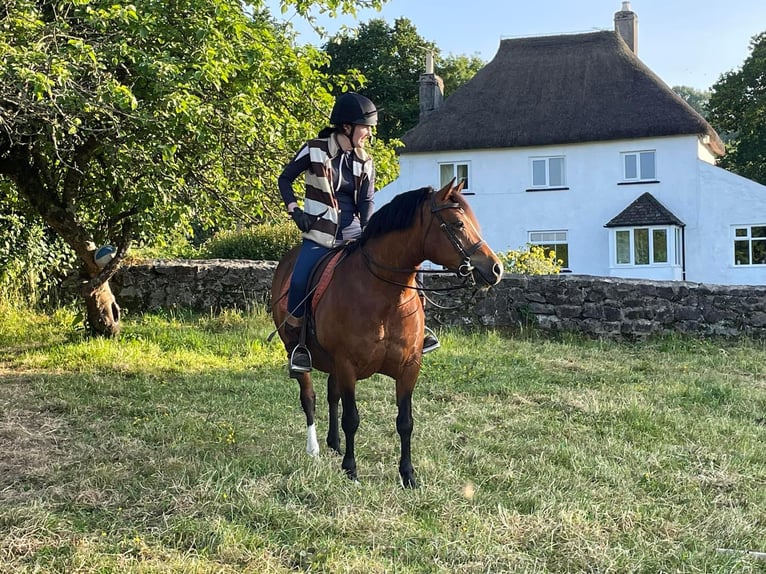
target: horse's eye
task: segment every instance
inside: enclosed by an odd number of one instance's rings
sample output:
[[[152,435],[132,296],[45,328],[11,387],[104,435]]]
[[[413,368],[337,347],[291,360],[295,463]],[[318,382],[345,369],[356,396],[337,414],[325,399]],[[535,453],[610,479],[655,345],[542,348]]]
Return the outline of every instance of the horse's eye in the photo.
[[[454,226],[456,229],[461,230],[465,228],[465,223],[461,220],[457,220],[454,224]]]

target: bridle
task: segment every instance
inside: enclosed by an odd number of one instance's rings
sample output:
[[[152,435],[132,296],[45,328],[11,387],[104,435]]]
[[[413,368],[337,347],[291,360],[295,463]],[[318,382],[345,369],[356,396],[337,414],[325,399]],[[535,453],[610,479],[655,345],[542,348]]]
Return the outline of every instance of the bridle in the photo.
[[[430,199],[431,213],[435,215],[440,222],[440,228],[447,236],[453,246],[462,257],[462,261],[457,270],[457,275],[464,278],[469,277],[475,282],[472,277],[472,273],[474,269],[470,261],[471,256],[476,253],[485,242],[481,239],[467,249],[465,249],[457,236],[455,231],[459,226],[455,223],[450,223],[445,220],[441,212],[446,209],[462,209],[461,205],[455,202],[444,204],[440,206],[436,206],[436,194],[432,193]],[[428,229],[424,236],[428,236]],[[429,229],[433,220],[429,223]],[[464,223],[460,221],[460,226]]]
[[[436,218],[439,222],[439,228],[443,231],[458,254],[463,258],[457,270],[445,270],[410,268],[398,268],[390,267],[374,261],[362,245],[361,251],[369,271],[377,278],[388,283],[421,291],[449,291],[476,285],[473,275],[474,267],[471,263],[471,256],[477,252],[485,242],[481,239],[466,249],[455,231],[463,225],[463,222],[448,222],[441,213],[448,209],[457,209],[462,210],[462,206],[456,202],[447,203],[440,205],[436,205],[436,193],[432,191],[430,195],[430,212],[434,215],[429,222],[424,238],[428,236],[430,228]],[[407,284],[394,281],[380,276],[373,268],[374,267],[393,272],[406,274],[419,273],[434,275],[441,274],[455,274],[464,280],[460,286],[441,288],[433,288],[413,287]]]

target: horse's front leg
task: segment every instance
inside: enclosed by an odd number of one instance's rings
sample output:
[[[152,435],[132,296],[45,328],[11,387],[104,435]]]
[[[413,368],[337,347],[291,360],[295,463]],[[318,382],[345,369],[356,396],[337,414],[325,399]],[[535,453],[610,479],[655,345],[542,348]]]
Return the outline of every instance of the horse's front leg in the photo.
[[[300,387],[300,399],[302,407],[306,417],[307,430],[306,451],[311,456],[319,456],[319,448],[315,424],[315,403],[316,397],[311,377],[309,373],[300,373],[297,377]]]
[[[334,374],[329,374],[327,382],[327,396],[329,415],[329,419],[328,432],[326,441],[329,448],[341,455],[339,433],[339,411],[340,391],[337,379]]]
[[[338,375],[338,383],[343,410],[341,419],[341,423],[345,437],[345,451],[342,463],[342,468],[350,479],[357,480],[357,474],[355,458],[355,435],[359,425],[359,417],[356,403],[355,394],[356,379],[352,376],[345,377]]]
[[[418,486],[414,476],[414,469],[411,460],[411,437],[414,425],[412,414],[412,396],[417,376],[417,372],[408,376],[404,375],[396,380],[396,388],[398,412],[396,423],[397,431],[400,436],[401,446],[401,452],[399,470],[403,488],[414,488]]]

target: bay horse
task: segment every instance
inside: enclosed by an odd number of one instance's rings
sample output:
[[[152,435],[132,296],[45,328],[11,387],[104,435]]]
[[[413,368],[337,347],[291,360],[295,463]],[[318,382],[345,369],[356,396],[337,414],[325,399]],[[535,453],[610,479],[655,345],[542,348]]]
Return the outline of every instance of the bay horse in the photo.
[[[338,424],[338,405],[342,402],[342,426],[346,443],[341,466],[349,478],[356,480],[355,436],[359,423],[355,391],[357,381],[379,372],[395,379],[398,413],[395,425],[401,441],[399,471],[403,487],[417,487],[411,460],[412,394],[420,371],[425,317],[416,282],[416,275],[424,261],[429,260],[454,272],[480,288],[487,288],[501,281],[503,270],[501,261],[483,240],[475,217],[462,192],[463,183],[455,186],[454,179],[439,191],[427,187],[400,194],[373,214],[361,237],[346,247],[345,257],[338,263],[321,297],[313,308],[313,329],[307,329],[306,343],[312,355],[314,368],[327,373],[327,398],[329,409],[328,447],[341,454]],[[297,246],[280,261],[274,275],[271,290],[272,316],[284,342],[285,294],[298,251]],[[313,456],[319,455],[315,424],[315,393],[310,372],[296,375],[300,388],[300,401],[306,417],[307,431],[306,451]]]

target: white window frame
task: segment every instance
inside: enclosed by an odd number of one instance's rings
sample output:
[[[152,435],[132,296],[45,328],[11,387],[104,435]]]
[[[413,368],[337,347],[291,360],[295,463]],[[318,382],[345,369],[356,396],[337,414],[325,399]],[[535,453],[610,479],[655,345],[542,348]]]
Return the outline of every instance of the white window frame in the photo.
[[[623,152],[620,155],[621,163],[622,181],[627,182],[657,181],[657,157],[656,150],[642,150]],[[645,167],[642,158],[650,156],[651,154],[652,162],[651,160],[652,173],[644,173]],[[629,173],[629,162],[635,163],[631,166],[635,171],[635,173]]]
[[[677,226],[636,226],[634,227],[617,228],[613,230],[614,244],[613,265],[617,267],[632,267],[636,268],[659,267],[676,267],[681,265],[682,250],[681,245],[681,229]],[[647,232],[648,246],[648,263],[636,263],[636,234],[638,230]],[[665,255],[668,261],[655,261],[654,244],[656,231],[665,231]],[[628,233],[629,261],[625,262],[618,261],[619,254],[619,246],[618,235],[626,232]]]
[[[531,245],[547,246],[556,245],[567,245],[567,259],[562,267],[563,270],[569,270],[569,249],[568,230],[536,230],[528,232],[528,243]]]
[[[531,189],[557,189],[566,187],[566,158],[562,155],[547,156],[529,157]],[[551,182],[551,175],[552,171],[551,166],[552,160],[561,162],[560,170],[561,178],[561,182]],[[543,181],[535,181],[536,174],[543,175]],[[541,167],[543,172],[538,171]]]
[[[753,235],[753,228],[766,228],[766,223],[760,224],[750,224],[736,225],[732,226],[732,265],[738,268],[749,267],[766,267],[766,259],[761,262],[753,262],[754,248],[754,243],[758,244],[759,249],[766,251],[766,236]],[[738,262],[737,255],[737,243],[744,243],[747,242],[747,252],[748,258],[747,262]]]
[[[455,161],[453,162],[439,162],[439,175],[440,187],[444,187],[454,176],[455,180],[455,185],[459,184],[462,179],[466,180],[462,191],[465,193],[470,191],[469,185],[471,176],[470,163],[469,161]],[[451,169],[451,175],[447,176],[447,171]]]

